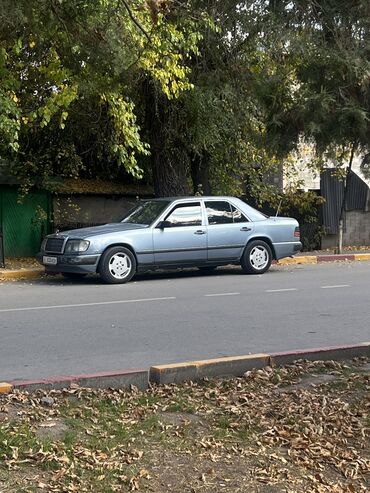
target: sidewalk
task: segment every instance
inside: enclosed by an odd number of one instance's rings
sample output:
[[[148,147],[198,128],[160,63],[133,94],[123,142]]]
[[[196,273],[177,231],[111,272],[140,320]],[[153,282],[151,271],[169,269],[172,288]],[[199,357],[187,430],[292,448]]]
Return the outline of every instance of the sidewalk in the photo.
[[[5,269],[0,267],[0,281],[9,280],[33,279],[41,277],[45,271],[43,267],[32,257],[27,257],[23,258],[5,258]]]
[[[323,262],[344,261],[370,261],[370,247],[349,247],[343,249],[343,254],[335,254],[334,249],[322,250],[318,250],[310,252],[299,252],[296,256],[282,259],[274,263],[277,265],[287,265],[314,264]],[[5,262],[6,268],[0,268],[0,281],[12,280],[31,279],[40,278],[45,272],[44,268],[33,258],[27,257],[25,258],[13,259],[7,258]]]

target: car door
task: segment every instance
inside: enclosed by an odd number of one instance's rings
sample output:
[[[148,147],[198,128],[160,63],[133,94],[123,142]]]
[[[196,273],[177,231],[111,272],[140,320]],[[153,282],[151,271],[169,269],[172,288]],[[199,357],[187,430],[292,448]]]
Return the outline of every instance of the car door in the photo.
[[[154,257],[156,265],[179,265],[194,264],[206,262],[207,256],[207,229],[204,223],[202,209],[200,201],[182,202],[175,204],[170,211],[153,231],[153,235]]]
[[[208,261],[216,262],[219,261],[231,261],[239,259],[253,229],[253,225],[239,209],[229,202],[225,200],[205,200],[205,206],[207,219],[208,223],[207,230]]]

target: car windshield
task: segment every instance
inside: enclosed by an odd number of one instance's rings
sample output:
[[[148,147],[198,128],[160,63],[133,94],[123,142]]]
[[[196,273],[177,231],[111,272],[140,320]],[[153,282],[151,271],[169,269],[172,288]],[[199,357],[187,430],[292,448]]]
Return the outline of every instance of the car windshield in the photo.
[[[125,223],[140,224],[148,226],[154,222],[156,218],[160,215],[170,202],[166,200],[150,200],[141,202],[124,217],[121,222]]]

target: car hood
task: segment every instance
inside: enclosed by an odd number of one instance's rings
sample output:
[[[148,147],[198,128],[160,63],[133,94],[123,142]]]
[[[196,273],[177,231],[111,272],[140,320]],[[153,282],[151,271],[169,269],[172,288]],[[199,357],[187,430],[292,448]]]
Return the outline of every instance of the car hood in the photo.
[[[94,236],[125,231],[147,228],[149,226],[139,224],[121,223],[110,223],[105,225],[83,228],[66,231],[61,232],[59,235],[63,237],[80,238],[82,239]]]

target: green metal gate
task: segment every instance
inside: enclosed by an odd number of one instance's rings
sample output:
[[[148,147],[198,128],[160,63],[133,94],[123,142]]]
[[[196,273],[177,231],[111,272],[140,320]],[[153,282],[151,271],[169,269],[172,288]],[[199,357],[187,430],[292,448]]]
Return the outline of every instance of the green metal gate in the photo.
[[[44,191],[37,191],[24,197],[19,203],[18,188],[12,186],[0,185],[0,226],[3,232],[5,257],[20,257],[33,256],[39,249],[43,237],[48,231],[50,222],[51,204],[50,194]]]

